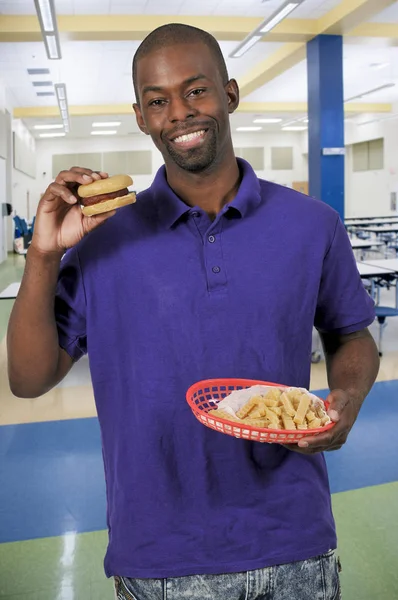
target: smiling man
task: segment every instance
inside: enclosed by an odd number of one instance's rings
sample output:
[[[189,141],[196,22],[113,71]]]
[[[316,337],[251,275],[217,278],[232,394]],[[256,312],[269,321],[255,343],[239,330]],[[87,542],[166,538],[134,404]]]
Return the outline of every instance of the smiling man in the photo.
[[[10,320],[8,340],[10,385],[16,395],[35,398],[57,384],[87,349],[101,431],[107,490],[109,543],[105,561],[106,575],[114,577],[118,600],[337,600],[340,596],[335,529],[323,452],[342,447],[379,370],[377,348],[366,328],[374,319],[373,304],[362,286],[349,241],[337,214],[323,203],[258,178],[249,164],[234,157],[229,118],[239,103],[238,85],[228,74],[217,40],[204,31],[178,23],[156,29],[143,41],[134,58],[135,112],[139,128],[150,137],[165,159],[150,188],[138,195],[136,204],[105,215],[85,218],[76,202],[77,185],[108,177],[78,166],[59,174],[40,202],[22,285]],[[221,377],[258,379],[309,388],[312,326],[320,331],[325,350],[330,390],[330,416],[336,423],[332,431],[288,447],[238,440],[207,429],[197,422],[184,399],[187,388],[198,380]]]

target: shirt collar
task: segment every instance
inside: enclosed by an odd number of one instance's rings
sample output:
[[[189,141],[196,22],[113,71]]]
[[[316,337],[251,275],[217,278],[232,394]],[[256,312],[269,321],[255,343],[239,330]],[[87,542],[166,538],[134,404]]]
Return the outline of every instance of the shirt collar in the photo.
[[[158,213],[159,219],[166,228],[171,228],[184,214],[195,211],[199,207],[190,207],[183,202],[174,192],[167,182],[165,165],[158,170],[150,189],[153,196]],[[242,179],[237,194],[233,200],[224,207],[223,211],[226,212],[231,208],[238,213],[240,217],[245,217],[251,209],[259,205],[261,201],[261,195],[260,182],[250,164],[243,159],[237,158],[239,168],[242,175]]]

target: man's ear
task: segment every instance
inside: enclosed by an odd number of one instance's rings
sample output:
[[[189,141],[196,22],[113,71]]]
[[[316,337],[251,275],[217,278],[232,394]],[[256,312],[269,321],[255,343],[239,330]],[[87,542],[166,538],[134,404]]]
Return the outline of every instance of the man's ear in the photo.
[[[237,108],[238,108],[239,104],[239,87],[235,79],[230,79],[224,88],[227,94],[228,100],[228,110],[230,114],[234,113]]]
[[[135,103],[132,105],[135,113],[136,119],[137,124],[140,130],[147,135],[149,135],[149,133],[145,124],[140,107],[138,103]]]

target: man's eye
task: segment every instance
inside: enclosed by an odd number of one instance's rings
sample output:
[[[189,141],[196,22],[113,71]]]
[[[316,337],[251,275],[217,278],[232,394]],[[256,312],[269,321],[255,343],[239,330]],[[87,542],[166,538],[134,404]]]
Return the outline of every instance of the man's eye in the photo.
[[[164,100],[156,99],[149,102],[149,106],[159,106],[163,105],[165,101]]]
[[[206,90],[203,88],[197,88],[199,89],[192,90],[189,94],[189,95],[198,96],[202,94]]]

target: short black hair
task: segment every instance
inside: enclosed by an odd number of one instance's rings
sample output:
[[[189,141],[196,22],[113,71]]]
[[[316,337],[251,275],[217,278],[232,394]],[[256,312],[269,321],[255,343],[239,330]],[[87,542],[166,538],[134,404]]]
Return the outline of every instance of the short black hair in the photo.
[[[137,84],[137,65],[139,60],[153,51],[163,47],[178,44],[184,44],[200,42],[206,45],[209,49],[213,57],[223,81],[225,85],[229,79],[227,68],[220,46],[214,36],[203,30],[189,25],[177,23],[171,23],[159,27],[152,31],[142,42],[135,53],[132,66],[133,82],[136,98],[136,102],[139,103],[139,98]]]

